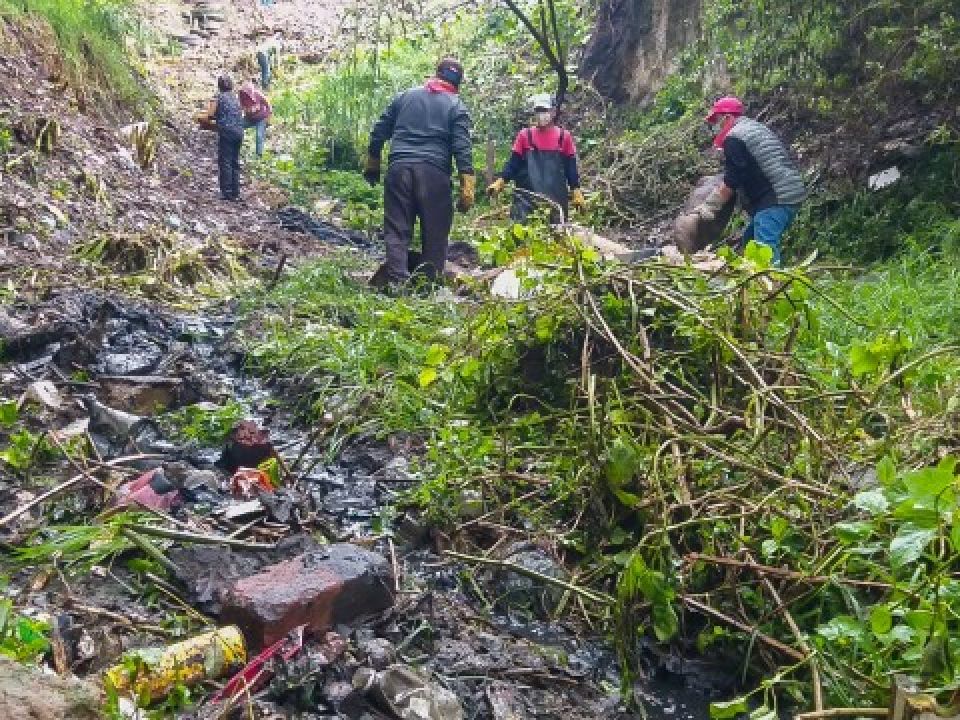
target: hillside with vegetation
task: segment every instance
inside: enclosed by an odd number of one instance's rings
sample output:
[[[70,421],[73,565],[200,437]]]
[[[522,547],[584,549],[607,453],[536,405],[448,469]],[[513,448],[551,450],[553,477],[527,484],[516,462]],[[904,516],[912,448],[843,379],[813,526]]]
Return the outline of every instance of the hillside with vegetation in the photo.
[[[273,668],[274,682],[237,704],[242,716],[351,717],[390,709],[344,690],[359,667],[375,667],[370,638],[456,697],[469,718],[648,717],[736,718],[914,717],[888,711],[898,686],[949,709],[960,686],[960,262],[960,22],[952,2],[640,2],[552,0],[524,3],[344,3],[335,22],[308,24],[303,3],[285,0],[261,9],[228,2],[229,31],[207,39],[206,50],[178,50],[139,6],[123,2],[0,0],[0,45],[14,88],[0,103],[0,374],[0,540],[5,548],[0,654],[94,681],[108,664],[126,662],[127,689],[108,686],[102,698],[112,718],[139,704],[156,717],[241,717],[211,703],[211,686],[178,681],[161,693],[129,691],[150,667],[119,658],[130,647],[163,646],[223,623],[190,568],[213,587],[212,560],[194,560],[197,545],[291,558],[289,542],[345,542],[383,554],[394,578],[397,602],[388,615],[343,628],[345,655],[318,666],[317,647]],[[588,206],[561,226],[510,221],[508,200],[484,196],[454,222],[455,274],[442,289],[383,294],[366,284],[382,255],[383,193],[360,176],[371,126],[395,93],[421,82],[447,54],[462,59],[480,185],[502,169],[516,131],[529,122],[528,97],[566,84],[560,122],[576,136]],[[672,222],[698,178],[720,171],[702,118],[714,98],[731,92],[788,141],[812,193],[785,238],[782,268],[761,245],[719,246],[693,257],[635,252],[670,244]],[[213,144],[189,120],[220,71],[248,72],[253,45],[272,33],[286,37],[270,96],[275,111],[263,159],[245,149],[245,201],[234,208],[214,200]],[[260,496],[261,513],[232,523],[215,511],[232,479],[214,459],[244,417],[271,431],[277,450],[273,472],[286,515]],[[116,504],[123,478],[107,471],[117,458],[137,470],[153,455],[166,467],[220,473],[221,484],[173,511],[147,512]],[[110,439],[89,395],[108,407],[150,374],[179,382],[176,396],[142,394],[136,427]],[[72,663],[59,660],[64,616],[73,622]],[[76,655],[81,629],[88,626],[99,657]],[[76,475],[85,491],[43,496]],[[36,387],[44,380],[62,396],[59,406]],[[872,179],[893,167],[897,181],[881,187]],[[516,292],[490,291],[509,276]]]

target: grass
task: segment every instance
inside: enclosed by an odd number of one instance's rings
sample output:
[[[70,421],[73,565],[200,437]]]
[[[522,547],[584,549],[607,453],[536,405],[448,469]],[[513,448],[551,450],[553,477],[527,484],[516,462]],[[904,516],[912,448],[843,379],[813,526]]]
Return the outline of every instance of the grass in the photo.
[[[323,379],[304,400],[301,409],[317,417],[329,411],[345,419],[347,425],[359,423],[380,433],[422,426],[430,420],[433,393],[420,374],[430,364],[432,347],[445,344],[463,322],[462,311],[455,305],[412,296],[388,298],[371,291],[350,273],[363,273],[365,266],[354,257],[342,255],[335,261],[323,260],[296,272],[265,299],[258,341],[254,344],[251,362],[262,370],[283,368],[287,373],[304,373]],[[376,408],[374,413],[360,411]]]
[[[139,104],[146,96],[145,89],[126,48],[128,39],[143,36],[135,20],[129,0],[0,0],[0,16],[9,19],[25,19],[32,16],[44,19],[54,32],[63,58],[66,78],[79,90],[101,93],[108,87],[107,95],[129,105]]]

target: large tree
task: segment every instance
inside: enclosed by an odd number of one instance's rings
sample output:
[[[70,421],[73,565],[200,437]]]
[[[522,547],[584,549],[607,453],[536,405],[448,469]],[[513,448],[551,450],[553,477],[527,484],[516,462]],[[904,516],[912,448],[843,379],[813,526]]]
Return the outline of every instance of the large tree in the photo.
[[[701,29],[702,0],[601,0],[597,14],[596,26],[584,54],[580,72],[581,77],[591,81],[601,94],[616,101],[642,101],[658,88],[661,81],[670,71],[672,62],[679,51],[698,40]]]

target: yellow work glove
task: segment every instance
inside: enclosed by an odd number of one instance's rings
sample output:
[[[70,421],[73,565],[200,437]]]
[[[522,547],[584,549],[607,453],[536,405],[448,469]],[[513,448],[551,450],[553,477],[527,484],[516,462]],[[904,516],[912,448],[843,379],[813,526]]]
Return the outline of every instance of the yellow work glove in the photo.
[[[574,188],[571,193],[570,200],[573,207],[579,212],[584,212],[586,209],[586,200],[581,188]]]
[[[465,213],[471,209],[474,204],[475,199],[476,179],[473,174],[460,174],[460,192],[456,207],[459,212]]]
[[[498,196],[503,190],[505,186],[505,182],[503,178],[498,178],[487,187],[487,194],[492,197]]]
[[[379,182],[381,173],[381,160],[379,156],[368,155],[365,164],[363,172],[363,177],[371,186],[375,186]]]

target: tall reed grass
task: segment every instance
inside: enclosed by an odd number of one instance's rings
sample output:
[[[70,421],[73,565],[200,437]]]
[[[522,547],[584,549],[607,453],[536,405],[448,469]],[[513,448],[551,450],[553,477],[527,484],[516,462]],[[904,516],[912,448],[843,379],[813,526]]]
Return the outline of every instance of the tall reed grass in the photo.
[[[6,20],[23,20],[31,17],[44,19],[55,33],[64,64],[64,70],[69,81],[93,94],[110,96],[127,104],[135,103],[145,98],[145,92],[126,48],[127,39],[141,34],[128,0],[0,0],[0,17]]]

